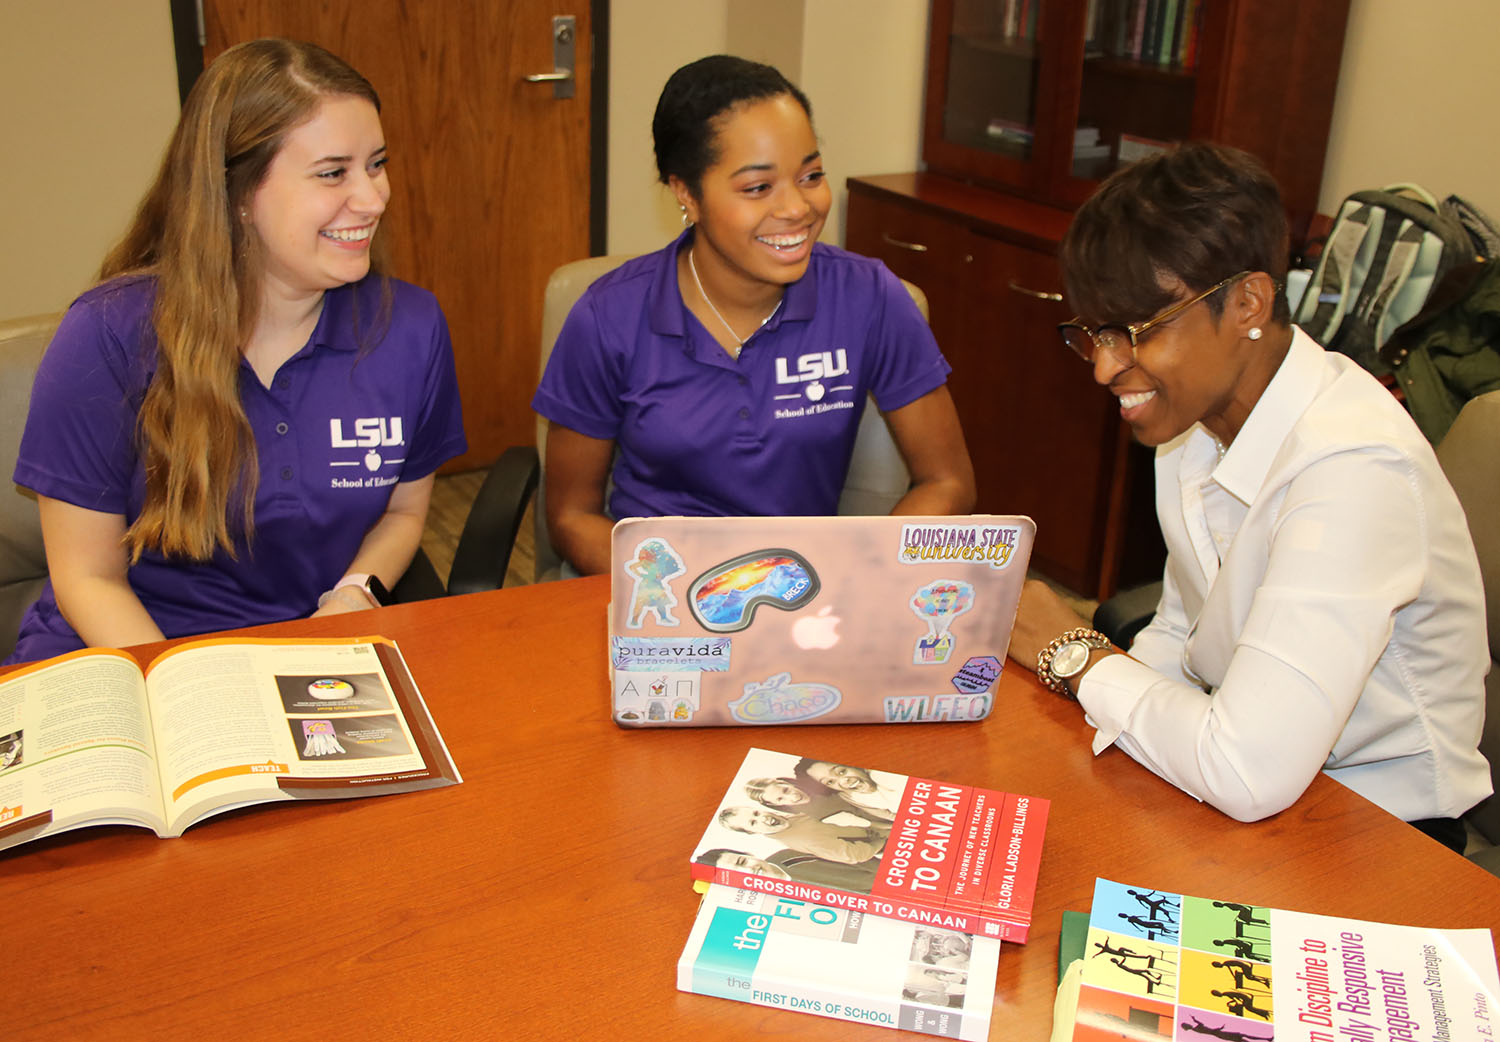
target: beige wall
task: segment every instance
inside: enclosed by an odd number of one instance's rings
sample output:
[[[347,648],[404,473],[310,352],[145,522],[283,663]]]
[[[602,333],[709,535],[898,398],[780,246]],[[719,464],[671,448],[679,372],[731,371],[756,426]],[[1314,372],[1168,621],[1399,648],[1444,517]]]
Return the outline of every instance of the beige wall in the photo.
[[[178,112],[175,64],[167,0],[3,0],[0,4],[0,96],[3,100],[5,155],[0,174],[0,319],[62,308],[89,283],[105,252],[119,237],[155,171]]]
[[[806,92],[812,104],[826,168],[834,189],[834,204],[822,240],[843,243],[847,177],[914,170],[920,163],[921,114],[924,88],[928,13],[926,0],[779,0],[801,9],[801,37],[776,32],[769,36],[796,42],[782,44],[784,55],[762,58],[749,47],[749,30],[736,36],[735,12],[749,12],[744,21],[752,24],[764,0],[730,0],[732,44],[744,55],[773,62]]]
[[[0,97],[4,97],[6,161],[0,164],[0,319],[62,307],[87,284],[105,249],[119,235],[151,176],[176,115],[175,72],[166,0],[3,0],[0,4]],[[695,57],[726,50],[772,59],[810,94],[839,201],[845,177],[917,167],[927,4],[918,0],[616,0],[612,10],[608,246],[613,253],[656,249],[681,227],[675,206],[656,182],[648,127],[656,97],[669,72]],[[1441,195],[1458,191],[1500,218],[1500,144],[1485,113],[1500,93],[1500,66],[1490,55],[1500,16],[1494,0],[1353,0],[1322,196],[1325,211],[1354,188],[1416,179]],[[842,220],[836,213],[824,238],[842,242]]]
[[[1500,136],[1496,136],[1493,109],[1500,97],[1500,61],[1496,60],[1495,45],[1500,36],[1500,5],[1493,0],[1425,0],[1419,4],[1397,0],[1352,0],[1319,209],[1333,214],[1343,197],[1355,190],[1414,180],[1441,198],[1453,192],[1464,196],[1500,220]]]
[[[680,216],[666,189],[656,185],[649,122],[660,89],[675,68],[699,57],[724,51],[775,65],[810,96],[827,168],[834,187],[835,205],[822,239],[843,242],[842,204],[847,176],[914,169],[919,160],[920,113],[926,48],[927,0],[614,0],[612,15],[608,248],[613,254],[655,250],[681,229]]]
[[[726,0],[613,0],[611,12],[607,242],[609,253],[641,253],[658,248],[681,229],[680,215],[669,191],[657,183],[650,131],[651,117],[661,88],[673,70],[699,57],[724,51],[726,43]]]

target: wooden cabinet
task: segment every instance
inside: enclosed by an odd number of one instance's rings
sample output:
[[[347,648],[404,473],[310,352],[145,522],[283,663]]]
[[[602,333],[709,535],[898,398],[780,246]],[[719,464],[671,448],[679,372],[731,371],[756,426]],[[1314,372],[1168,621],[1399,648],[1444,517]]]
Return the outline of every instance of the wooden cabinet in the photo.
[[[1151,451],[1132,444],[1113,397],[1094,385],[1090,370],[1062,347],[1054,326],[1072,316],[1062,300],[1055,253],[1073,211],[1113,168],[1174,140],[1209,139],[1244,148],[1265,162],[1281,186],[1297,244],[1316,211],[1349,0],[932,0],[923,135],[925,172],[850,178],[845,240],[849,249],[877,257],[928,293],[935,336],[954,369],[950,384],[976,469],[982,511],[1029,513],[1039,524],[1034,567],[1083,595],[1103,597],[1119,587],[1159,576],[1163,552],[1152,506]]]
[[[933,332],[954,370],[949,382],[979,481],[979,512],[1028,513],[1039,525],[1033,564],[1039,571],[1090,597],[1108,596],[1118,581],[1138,581],[1158,575],[1163,553],[1150,525],[1141,544],[1131,546],[1121,537],[1131,529],[1131,509],[1151,511],[1149,469],[1141,481],[1132,482],[1141,454],[1133,453],[1114,398],[1096,386],[1090,369],[1062,346],[1055,325],[1070,316],[1061,300],[1055,250],[1069,214],[926,173],[853,179],[849,181],[848,248],[883,260],[895,273],[922,287],[928,296]]]
[[[929,171],[986,184],[1058,206],[1077,206],[1107,172],[1163,143],[1191,138],[1211,139],[1246,149],[1264,160],[1279,183],[1297,236],[1315,212],[1350,0],[932,0],[922,155]]]

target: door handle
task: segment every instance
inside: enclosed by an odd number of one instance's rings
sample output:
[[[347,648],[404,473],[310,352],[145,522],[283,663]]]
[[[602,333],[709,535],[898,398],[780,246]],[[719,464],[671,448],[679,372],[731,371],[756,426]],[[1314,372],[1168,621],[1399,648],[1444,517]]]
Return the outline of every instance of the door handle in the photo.
[[[552,20],[552,35],[554,68],[552,72],[527,75],[522,78],[527,82],[538,83],[553,83],[553,99],[572,99],[575,95],[575,80],[576,20],[574,16],[554,16]]]
[[[888,244],[909,251],[922,253],[928,251],[928,247],[924,244],[909,242],[894,238],[889,234],[883,231],[881,231],[881,239]]]
[[[1037,299],[1056,302],[1062,302],[1064,298],[1061,293],[1033,290],[1018,283],[1011,278],[1008,282],[1008,288],[1012,291]]]

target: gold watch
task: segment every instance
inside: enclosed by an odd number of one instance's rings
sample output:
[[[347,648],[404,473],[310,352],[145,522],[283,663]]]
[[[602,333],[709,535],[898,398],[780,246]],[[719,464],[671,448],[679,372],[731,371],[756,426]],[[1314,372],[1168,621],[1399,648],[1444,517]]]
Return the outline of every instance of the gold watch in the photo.
[[[1101,632],[1086,628],[1076,628],[1063,633],[1050,642],[1038,655],[1036,674],[1041,683],[1050,690],[1071,699],[1075,697],[1067,686],[1067,681],[1081,674],[1088,665],[1092,650],[1110,648],[1111,642]]]

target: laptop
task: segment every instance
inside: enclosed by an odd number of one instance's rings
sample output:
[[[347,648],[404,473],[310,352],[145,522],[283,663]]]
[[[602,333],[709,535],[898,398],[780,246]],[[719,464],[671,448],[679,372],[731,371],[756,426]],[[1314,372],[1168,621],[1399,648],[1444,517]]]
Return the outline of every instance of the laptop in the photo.
[[[1002,671],[1036,529],[1031,519],[1020,515],[671,518],[624,519],[613,527],[609,643],[613,719],[624,728],[767,724],[971,721],[986,718]]]

